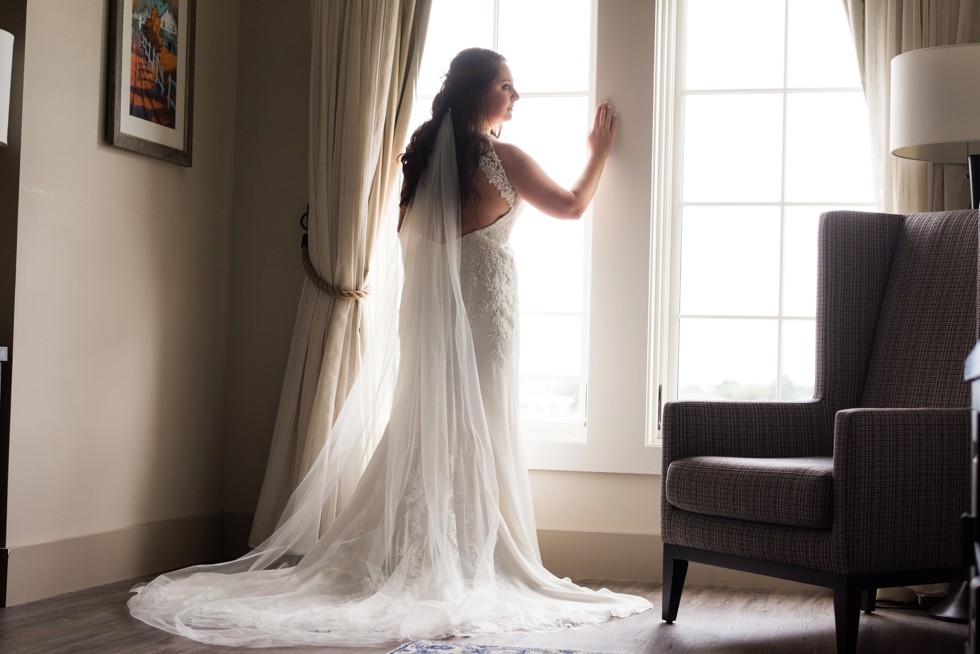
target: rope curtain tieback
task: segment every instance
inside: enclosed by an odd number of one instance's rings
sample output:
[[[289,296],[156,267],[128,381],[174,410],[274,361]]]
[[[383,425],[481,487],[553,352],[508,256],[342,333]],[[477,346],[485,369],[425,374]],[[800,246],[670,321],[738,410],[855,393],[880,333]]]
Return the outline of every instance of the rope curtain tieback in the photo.
[[[317,272],[310,259],[308,246],[304,244],[301,249],[303,266],[307,276],[319,290],[335,298],[339,299],[357,301],[363,299],[369,295],[371,289],[370,284],[359,290],[351,290],[345,289],[335,286],[326,280]]]
[[[312,283],[322,292],[339,299],[358,301],[368,296],[371,289],[369,283],[363,290],[348,290],[335,286],[323,278],[314,267],[309,256],[308,241],[309,205],[307,205],[306,210],[301,216],[299,222],[304,232],[301,242],[302,261],[305,273]]]

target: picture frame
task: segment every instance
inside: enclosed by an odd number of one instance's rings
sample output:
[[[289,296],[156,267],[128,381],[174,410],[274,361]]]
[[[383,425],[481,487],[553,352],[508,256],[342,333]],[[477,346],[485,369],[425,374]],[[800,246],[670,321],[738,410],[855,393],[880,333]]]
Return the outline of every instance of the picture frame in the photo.
[[[192,163],[194,55],[196,0],[110,0],[109,15],[109,45],[106,111],[106,140],[110,145],[190,167]]]

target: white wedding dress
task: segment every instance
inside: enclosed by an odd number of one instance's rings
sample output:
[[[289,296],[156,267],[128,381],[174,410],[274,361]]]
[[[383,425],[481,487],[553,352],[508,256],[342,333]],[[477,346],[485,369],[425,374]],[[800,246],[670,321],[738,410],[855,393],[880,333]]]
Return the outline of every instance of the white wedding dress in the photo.
[[[510,205],[510,210],[490,226],[461,236],[451,118],[446,119],[401,231],[405,281],[399,313],[399,366],[384,433],[349,503],[321,535],[318,525],[324,494],[343,469],[352,442],[376,419],[380,396],[369,381],[358,380],[315,466],[294,495],[275,534],[243,559],[215,566],[201,566],[164,575],[137,589],[129,604],[132,615],[154,626],[207,643],[250,646],[383,644],[425,638],[548,629],[596,623],[646,610],[652,605],[642,598],[582,588],[545,570],[539,557],[529,482],[518,432],[517,363],[518,352],[516,268],[507,240],[522,206],[491,146],[479,167]]]

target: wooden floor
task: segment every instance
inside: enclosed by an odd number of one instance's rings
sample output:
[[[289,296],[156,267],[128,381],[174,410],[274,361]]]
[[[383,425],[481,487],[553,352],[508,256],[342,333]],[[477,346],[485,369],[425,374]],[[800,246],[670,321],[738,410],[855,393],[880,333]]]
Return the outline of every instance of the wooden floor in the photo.
[[[660,585],[609,583],[613,590],[645,595],[656,605],[653,611],[597,626],[555,632],[478,638],[470,642],[552,648],[577,648],[599,653],[744,654],[814,654],[835,652],[832,601],[827,592],[787,592],[690,586],[685,589],[677,621],[669,626],[660,620]],[[129,618],[125,604],[132,582],[123,582],[0,610],[0,651],[6,654],[79,653],[120,654],[124,653],[211,654],[238,652],[302,652],[380,654],[391,648],[317,648],[248,650],[203,645],[162,632]],[[873,615],[862,615],[858,651],[862,654],[962,654],[967,634],[966,626],[937,621],[920,609],[878,609]]]

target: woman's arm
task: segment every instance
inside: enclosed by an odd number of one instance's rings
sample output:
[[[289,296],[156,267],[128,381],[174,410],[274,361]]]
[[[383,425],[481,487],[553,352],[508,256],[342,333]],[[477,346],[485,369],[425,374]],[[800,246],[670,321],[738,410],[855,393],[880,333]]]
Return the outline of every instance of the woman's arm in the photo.
[[[571,188],[566,189],[554,182],[530,156],[512,144],[496,143],[494,147],[510,181],[519,195],[545,214],[558,218],[577,219],[584,213],[594,195],[606,161],[613,146],[617,127],[617,118],[612,108],[606,101],[597,105],[593,125],[587,137],[589,154],[583,173]]]

